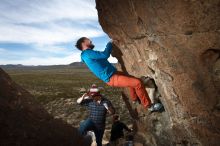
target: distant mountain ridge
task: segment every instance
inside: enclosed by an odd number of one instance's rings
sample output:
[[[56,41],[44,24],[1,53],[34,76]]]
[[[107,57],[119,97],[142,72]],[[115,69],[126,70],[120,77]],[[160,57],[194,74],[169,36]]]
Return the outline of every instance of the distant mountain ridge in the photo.
[[[0,65],[1,68],[6,69],[24,69],[31,68],[38,69],[42,69],[46,68],[44,69],[51,68],[58,68],[71,67],[72,69],[72,67],[76,68],[74,67],[79,68],[83,68],[87,66],[83,63],[81,62],[74,62],[66,65],[36,65],[38,66],[32,65],[28,65],[16,64],[12,64]]]
[[[65,65],[36,65],[38,66],[32,65],[28,65],[16,64],[12,64],[0,65],[0,68],[5,69],[42,69],[55,68],[53,69],[58,68],[69,68],[67,67],[74,68],[86,68],[86,64],[85,64],[81,62],[75,62]],[[111,63],[114,65],[116,65],[116,63]]]
[[[69,64],[71,66],[85,66],[85,64],[81,62],[74,62]]]

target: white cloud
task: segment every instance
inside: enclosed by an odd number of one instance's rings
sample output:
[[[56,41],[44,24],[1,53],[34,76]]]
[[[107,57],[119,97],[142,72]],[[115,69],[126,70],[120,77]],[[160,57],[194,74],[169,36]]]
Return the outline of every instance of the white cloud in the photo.
[[[2,54],[6,52],[7,50],[3,48],[0,48],[0,54]]]
[[[61,54],[65,53],[69,53],[70,52],[66,49],[68,48],[62,47],[61,47],[53,45],[46,45],[40,46],[42,45],[36,45],[34,48],[38,51],[46,52],[51,53],[61,53]]]
[[[1,4],[0,6],[1,12],[0,17],[1,15],[1,19],[3,19],[8,22],[32,23],[36,23],[52,21],[60,19],[60,20],[64,19],[79,20],[97,20],[97,16],[95,8],[95,1],[93,0],[45,0],[1,0]]]
[[[69,50],[63,46],[60,46],[60,44],[66,44],[70,42],[73,42],[80,37],[85,36],[91,38],[103,36],[105,35],[98,23],[98,19],[97,12],[95,8],[95,0],[1,0],[0,9],[0,43],[19,43],[31,46],[29,50],[15,49],[9,50],[11,49],[0,48],[0,64],[13,64],[36,65],[68,64],[76,61],[80,61],[80,57],[79,52],[72,54],[71,50]],[[118,61],[110,56],[110,62],[116,62]]]
[[[103,36],[104,34],[101,28],[98,23],[97,13],[95,7],[94,0],[80,0],[82,1],[74,0],[49,0],[45,1],[43,0],[9,0],[2,0],[0,7],[0,30],[1,34],[0,37],[0,41],[5,42],[25,43],[46,44],[50,44],[63,43],[73,41],[82,36],[95,37]]]
[[[45,44],[52,44],[69,42],[75,40],[81,36],[96,37],[104,35],[104,33],[100,30],[99,30],[92,28],[84,28],[66,27],[55,25],[51,25],[48,29],[34,28],[36,27],[27,26],[23,26],[15,25],[11,24],[3,25],[0,24],[0,30],[1,34],[0,37],[0,41],[7,42],[26,43],[35,43],[40,45]]]
[[[118,62],[117,58],[110,56],[110,58],[108,60],[109,62],[114,63],[118,63]]]
[[[69,64],[73,62],[79,62],[81,61],[80,57],[80,53],[75,53],[73,54],[72,54],[68,56],[60,58],[61,57],[49,57],[45,58],[37,57],[32,57],[28,59],[20,60],[22,59],[16,60],[5,60],[0,58],[0,64],[6,65],[7,64],[15,64],[32,65],[59,65],[63,64],[64,65]],[[117,63],[117,59],[111,56],[108,60],[112,63]]]
[[[60,58],[61,57],[50,57],[44,58],[36,57],[32,57],[28,59],[20,60],[22,59],[16,60],[5,60],[0,58],[1,65],[2,64],[15,64],[32,65],[54,65],[69,64],[73,62],[77,62],[82,60],[80,60],[80,55],[79,53],[75,53],[73,54],[72,54],[68,56]]]

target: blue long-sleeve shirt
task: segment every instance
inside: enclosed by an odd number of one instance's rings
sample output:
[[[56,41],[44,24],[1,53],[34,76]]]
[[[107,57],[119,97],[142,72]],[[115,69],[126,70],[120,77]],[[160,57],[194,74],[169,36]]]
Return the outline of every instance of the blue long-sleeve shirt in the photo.
[[[112,49],[112,44],[110,41],[106,46],[105,50],[101,52],[102,51],[97,51],[90,49],[89,49],[82,51],[81,56],[82,62],[86,62],[85,63],[87,66],[97,77],[105,82],[109,82],[110,79],[112,75],[116,72],[116,68],[107,60],[110,56]]]

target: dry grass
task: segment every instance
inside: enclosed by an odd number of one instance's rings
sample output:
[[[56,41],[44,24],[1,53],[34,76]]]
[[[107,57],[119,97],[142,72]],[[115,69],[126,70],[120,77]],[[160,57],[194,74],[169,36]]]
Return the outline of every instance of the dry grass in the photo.
[[[26,68],[6,69],[6,71],[12,78],[15,81],[28,91],[35,96],[36,100],[41,104],[47,109],[49,113],[53,114],[55,118],[60,118],[66,121],[74,126],[78,126],[79,122],[87,117],[87,113],[85,108],[80,106],[75,103],[76,99],[80,96],[79,89],[83,87],[88,88],[94,83],[105,88],[103,93],[107,98],[111,100],[116,110],[121,116],[122,121],[130,125],[131,121],[127,110],[125,107],[124,103],[121,98],[120,94],[121,90],[120,88],[113,88],[108,86],[103,82],[95,77],[87,68],[82,67],[62,66],[57,67],[34,67]],[[109,129],[111,125],[111,118],[107,116],[107,129]]]

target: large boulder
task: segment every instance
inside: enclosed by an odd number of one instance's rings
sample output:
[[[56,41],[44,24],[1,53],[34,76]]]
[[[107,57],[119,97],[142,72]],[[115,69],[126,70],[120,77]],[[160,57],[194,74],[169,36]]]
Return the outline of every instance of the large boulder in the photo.
[[[114,50],[112,55],[116,57],[120,63],[120,67],[124,72],[137,77],[148,76],[154,80],[162,97],[160,99],[165,108],[165,112],[148,115],[143,111],[127,102],[131,115],[134,119],[137,126],[137,131],[146,145],[205,145],[216,146],[220,144],[220,113],[219,109],[220,87],[220,0],[96,0],[99,21],[104,31],[115,41]],[[137,112],[138,116],[133,116],[133,110]]]

